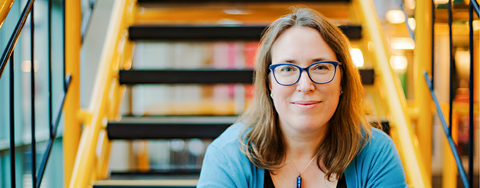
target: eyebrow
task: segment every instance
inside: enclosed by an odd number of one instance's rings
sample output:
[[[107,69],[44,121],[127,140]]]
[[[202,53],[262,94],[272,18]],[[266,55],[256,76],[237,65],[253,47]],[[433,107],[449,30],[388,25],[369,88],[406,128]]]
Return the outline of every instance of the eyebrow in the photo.
[[[316,59],[312,59],[312,62],[327,61],[327,59],[325,58],[314,58]]]
[[[321,61],[329,61],[325,58],[321,57],[317,58],[315,58],[310,60],[312,64],[313,63]],[[287,59],[280,62],[285,63],[297,64],[297,61],[293,59]]]
[[[279,62],[280,63],[284,63],[297,64],[297,61],[292,59],[286,59]]]

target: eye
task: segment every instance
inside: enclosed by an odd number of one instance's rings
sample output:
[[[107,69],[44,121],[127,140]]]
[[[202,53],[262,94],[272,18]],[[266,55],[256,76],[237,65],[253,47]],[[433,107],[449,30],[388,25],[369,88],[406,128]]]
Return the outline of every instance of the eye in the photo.
[[[320,70],[327,71],[331,69],[330,65],[329,67],[330,64],[316,64],[318,65],[313,65],[315,66],[311,67],[311,70]]]
[[[295,71],[298,69],[294,66],[288,65],[281,65],[283,66],[279,66],[278,68],[280,72],[290,72]]]

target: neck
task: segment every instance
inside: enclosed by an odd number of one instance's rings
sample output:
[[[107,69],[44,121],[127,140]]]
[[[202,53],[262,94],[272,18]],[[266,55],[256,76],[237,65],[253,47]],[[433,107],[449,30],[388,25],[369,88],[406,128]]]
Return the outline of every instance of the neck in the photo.
[[[321,143],[325,135],[327,126],[326,124],[317,130],[310,130],[306,131],[300,130],[294,130],[296,129],[291,130],[287,128],[282,128],[287,150],[286,153],[293,161],[301,160],[299,161],[309,161],[316,155],[316,150]],[[284,127],[283,125],[279,127]]]

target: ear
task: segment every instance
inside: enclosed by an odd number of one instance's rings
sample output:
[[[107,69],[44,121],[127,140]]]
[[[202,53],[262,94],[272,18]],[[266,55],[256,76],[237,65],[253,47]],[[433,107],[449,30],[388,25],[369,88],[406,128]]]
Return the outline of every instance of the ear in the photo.
[[[271,82],[272,78],[271,79],[271,74],[269,74],[268,77],[267,81],[268,83],[268,87],[270,91],[272,90],[272,86]]]

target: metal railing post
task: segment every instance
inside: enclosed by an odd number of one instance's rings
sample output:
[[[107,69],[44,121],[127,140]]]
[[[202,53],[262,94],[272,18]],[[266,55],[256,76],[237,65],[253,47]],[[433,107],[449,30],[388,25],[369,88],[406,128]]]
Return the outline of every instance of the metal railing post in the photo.
[[[431,178],[432,143],[432,122],[431,99],[429,95],[429,91],[426,82],[417,82],[414,86],[414,94],[415,106],[418,110],[419,114],[416,123],[416,133],[419,142],[423,160],[425,167],[425,171],[426,177]],[[415,42],[416,43],[414,60],[414,80],[422,80],[423,76],[423,70],[430,70],[431,55],[432,49],[431,43],[432,38],[429,36],[431,33],[431,25],[432,21],[431,12],[431,2],[427,1],[416,1],[415,15],[416,23],[417,21],[415,32],[416,39]]]
[[[52,44],[52,39],[51,35],[52,31],[51,32],[52,24],[51,26],[52,16],[52,0],[48,0],[48,93],[49,93],[48,97],[49,111],[48,110],[49,117],[48,117],[50,124],[53,120],[53,115],[52,113],[53,109],[52,94],[53,96],[52,87],[52,50],[51,52]],[[49,126],[50,138],[51,138],[53,134],[52,130],[52,126]]]
[[[474,56],[473,49],[474,51],[473,32],[474,34],[473,27],[473,14],[474,4],[470,2],[469,9],[469,46],[470,62],[469,85],[469,139],[468,146],[469,150],[468,155],[468,181],[469,185],[473,186],[473,182],[474,182],[473,178],[474,172],[473,167],[474,169],[474,149],[473,145],[474,139],[474,120],[473,122],[474,106],[473,104],[474,100]]]
[[[81,122],[77,116],[80,110],[80,58],[81,36],[81,5],[80,0],[64,0],[64,15],[65,13],[64,22],[64,42],[65,74],[70,74],[72,78],[71,84],[66,98],[64,111],[65,115],[65,124],[63,140],[64,158],[64,176],[65,178],[64,187],[68,187],[71,179],[77,152],[79,145],[81,134]]]
[[[35,183],[37,178],[36,173],[36,147],[35,126],[35,66],[34,45],[34,38],[35,40],[34,33],[35,28],[34,19],[34,5],[32,5],[32,8],[30,14],[30,36],[31,40],[30,44],[31,58],[30,76],[31,92],[31,141],[32,163],[32,184],[33,188],[37,188]]]
[[[449,85],[449,106],[447,119],[448,123],[449,134],[448,136],[452,137],[452,132],[456,133],[458,129],[453,127],[454,124],[452,124],[453,120],[453,104],[454,92],[452,88],[452,79],[453,79],[452,75],[454,74],[455,70],[454,71],[455,66],[453,62],[453,56],[452,51],[453,47],[452,28],[452,0],[449,0],[448,5],[448,16],[449,38],[449,63],[450,75],[449,80],[450,84]],[[449,152],[447,143],[445,145],[444,154],[445,152],[442,184],[444,188],[455,186],[457,185],[457,172],[451,169],[455,167],[454,159],[454,155]],[[453,142],[457,142],[457,139],[453,139]]]
[[[12,54],[10,58],[10,160],[11,166],[11,182],[12,188],[16,188],[16,178],[15,161],[16,163],[15,156],[15,134],[14,129],[15,125],[14,112],[14,53],[12,50]]]

